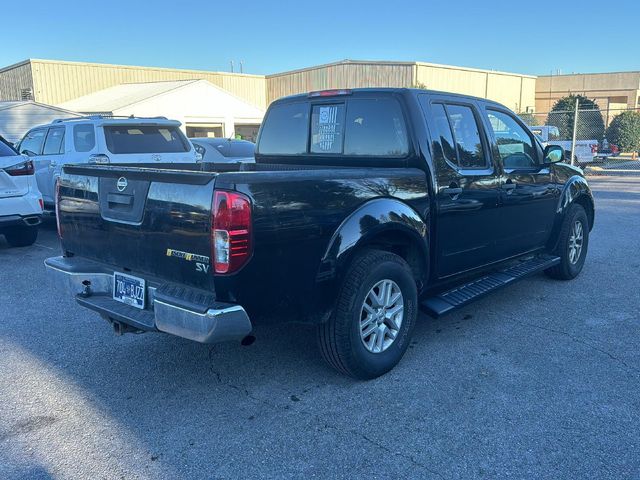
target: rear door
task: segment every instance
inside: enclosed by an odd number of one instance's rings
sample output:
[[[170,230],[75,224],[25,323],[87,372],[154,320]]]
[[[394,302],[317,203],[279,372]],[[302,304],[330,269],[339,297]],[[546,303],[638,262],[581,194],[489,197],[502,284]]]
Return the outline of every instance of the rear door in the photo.
[[[50,203],[54,203],[54,197],[55,181],[59,174],[63,159],[65,147],[65,126],[49,127],[46,136],[40,159],[42,166],[38,171],[37,175],[39,188],[45,202]]]
[[[494,160],[502,164],[503,174],[500,180],[502,205],[499,225],[500,232],[497,238],[497,249],[504,258],[530,251],[545,245],[552,228],[559,192],[553,180],[551,168],[542,166],[542,151],[532,134],[512,112],[496,106],[488,106],[484,111],[485,121],[493,144]]]
[[[42,192],[50,178],[49,159],[41,155],[48,129],[46,128],[35,128],[27,133],[19,145],[19,153],[26,155],[33,161],[35,170],[36,180],[39,190]],[[43,200],[50,201],[44,197]]]
[[[121,125],[109,123],[104,123],[103,128],[106,153],[110,159],[110,163],[195,163],[195,151],[189,141],[177,126],[157,124],[134,124],[130,123]]]
[[[437,203],[436,235],[437,275],[441,278],[482,266],[500,259],[495,250],[496,228],[499,221],[500,175],[492,159],[477,104],[473,101],[452,97],[420,94],[422,106],[427,114],[433,156],[436,167],[437,185],[436,197]]]

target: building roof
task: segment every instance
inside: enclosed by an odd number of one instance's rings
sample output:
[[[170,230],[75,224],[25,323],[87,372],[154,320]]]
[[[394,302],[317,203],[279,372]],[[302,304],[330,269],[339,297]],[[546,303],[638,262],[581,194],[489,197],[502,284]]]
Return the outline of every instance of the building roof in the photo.
[[[56,111],[64,114],[73,115],[80,115],[73,111],[68,110],[62,107],[41,103],[30,100],[22,100],[20,101],[0,101],[0,110],[4,110],[12,108],[28,106],[39,107],[45,109]]]
[[[472,72],[488,73],[529,78],[536,78],[536,76],[502,71],[481,69],[442,64],[431,63],[415,61],[389,61],[367,60],[355,60],[345,59],[340,61],[324,64],[272,74],[266,75],[266,78],[270,78],[308,71],[343,65],[386,65],[391,66],[395,65],[412,66],[421,66]]]
[[[180,80],[178,81],[167,81],[136,83],[127,83],[115,86],[86,95],[60,104],[60,106],[64,108],[81,112],[112,112],[147,100],[154,97],[168,93],[174,90],[182,88],[203,80]]]

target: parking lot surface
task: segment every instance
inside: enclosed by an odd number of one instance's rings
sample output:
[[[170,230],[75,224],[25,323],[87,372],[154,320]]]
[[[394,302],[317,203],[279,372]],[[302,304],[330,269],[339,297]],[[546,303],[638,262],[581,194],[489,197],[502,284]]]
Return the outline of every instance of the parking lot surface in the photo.
[[[207,346],[160,334],[115,336],[106,322],[57,290],[48,280],[42,262],[46,257],[59,254],[54,224],[47,223],[34,247],[10,249],[0,236],[0,478],[326,478],[640,478],[640,177],[605,177],[591,180],[596,199],[596,224],[583,274],[573,282],[559,282],[537,275],[439,320],[422,317],[405,358],[395,370],[372,382],[357,382],[341,376],[321,362],[312,327],[289,325],[257,329],[257,342],[248,348],[233,344]]]

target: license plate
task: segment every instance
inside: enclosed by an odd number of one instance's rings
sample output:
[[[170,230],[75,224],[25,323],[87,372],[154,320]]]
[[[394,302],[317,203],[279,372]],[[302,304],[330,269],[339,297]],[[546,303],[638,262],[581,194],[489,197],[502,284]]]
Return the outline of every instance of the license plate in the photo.
[[[116,272],[113,278],[113,299],[134,307],[141,309],[145,309],[145,294],[146,290],[145,285],[145,280],[140,278],[125,274]]]

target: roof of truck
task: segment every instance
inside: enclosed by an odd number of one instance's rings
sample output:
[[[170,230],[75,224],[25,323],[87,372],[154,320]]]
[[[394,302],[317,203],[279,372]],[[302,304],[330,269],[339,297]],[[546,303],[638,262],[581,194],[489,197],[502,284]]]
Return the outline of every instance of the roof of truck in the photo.
[[[443,91],[415,88],[387,87],[371,87],[369,88],[342,88],[328,89],[293,95],[288,96],[277,99],[273,103],[299,98],[325,98],[338,97],[342,95],[347,95],[355,93],[396,93],[410,93],[415,94],[420,93],[424,93],[449,96],[475,100],[502,106],[499,102],[485,98],[464,94]],[[326,94],[330,92],[336,92],[335,95]]]

